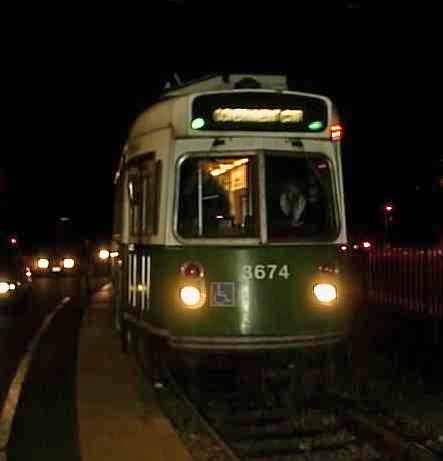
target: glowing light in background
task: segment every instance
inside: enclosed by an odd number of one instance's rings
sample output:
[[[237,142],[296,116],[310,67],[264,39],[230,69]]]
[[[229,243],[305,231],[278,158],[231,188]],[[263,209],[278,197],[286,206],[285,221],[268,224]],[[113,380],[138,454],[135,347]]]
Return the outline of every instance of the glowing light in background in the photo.
[[[107,260],[110,256],[110,252],[109,251],[105,249],[101,249],[99,252],[99,258],[103,260]]]
[[[49,266],[49,260],[45,258],[40,258],[37,263],[38,268],[43,269],[47,269]]]
[[[74,267],[75,263],[74,259],[70,258],[66,258],[63,260],[63,264],[64,268],[68,269],[72,269]]]

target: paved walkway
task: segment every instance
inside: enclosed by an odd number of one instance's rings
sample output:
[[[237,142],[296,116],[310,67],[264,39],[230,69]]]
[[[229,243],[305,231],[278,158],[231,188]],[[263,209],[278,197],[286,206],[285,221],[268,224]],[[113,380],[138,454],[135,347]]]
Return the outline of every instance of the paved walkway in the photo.
[[[152,392],[148,392],[149,398],[141,399],[142,391],[142,383],[133,357],[121,353],[118,336],[112,328],[110,301],[111,288],[108,284],[93,296],[92,301],[84,318],[80,337],[78,367],[78,405],[79,433],[82,461],[120,461],[126,459],[133,461],[191,461],[191,457],[182,444],[178,436],[159,409]]]

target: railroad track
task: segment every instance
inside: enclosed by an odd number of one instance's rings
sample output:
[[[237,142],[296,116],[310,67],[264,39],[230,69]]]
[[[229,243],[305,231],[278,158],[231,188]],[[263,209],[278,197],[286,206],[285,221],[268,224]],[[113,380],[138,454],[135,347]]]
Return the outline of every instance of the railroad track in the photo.
[[[378,401],[367,402],[357,399],[353,399],[343,395],[335,394],[331,396],[336,399],[345,409],[342,413],[359,428],[369,434],[383,440],[385,444],[391,446],[394,451],[408,455],[410,460],[443,460],[443,437],[431,425],[420,422],[409,417],[396,414],[390,409],[388,409]]]
[[[180,376],[174,378],[168,371],[164,378],[179,398],[186,402],[187,408],[198,418],[215,441],[230,460],[273,461],[318,461],[347,460],[434,461],[443,459],[438,440],[431,440],[430,434],[400,430],[400,425],[392,425],[392,419],[385,415],[363,410],[357,402],[338,395],[312,396],[300,402],[291,402],[281,385],[271,390],[261,385],[258,392],[252,393],[238,386],[230,373],[212,372],[206,375],[197,377],[198,386],[185,385]]]

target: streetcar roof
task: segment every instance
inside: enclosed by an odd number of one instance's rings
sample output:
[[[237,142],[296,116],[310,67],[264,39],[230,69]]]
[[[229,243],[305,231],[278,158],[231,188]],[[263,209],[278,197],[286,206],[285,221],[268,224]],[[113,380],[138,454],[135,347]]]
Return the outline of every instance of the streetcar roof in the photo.
[[[163,93],[160,99],[145,109],[135,120],[130,130],[127,143],[124,150],[130,155],[139,150],[136,146],[138,139],[143,136],[163,130],[171,129],[174,137],[201,136],[207,136],[209,132],[195,132],[189,133],[191,104],[195,97],[211,94],[224,93],[240,94],[249,92],[262,93],[280,93],[282,97],[286,94],[299,95],[303,97],[311,97],[323,101],[327,105],[330,116],[326,124],[338,123],[338,119],[330,99],[321,95],[302,92],[288,91],[286,75],[233,74],[231,75],[220,75],[210,76],[181,85]],[[323,132],[313,133],[292,132],[287,134],[283,132],[277,136],[329,138],[329,132],[325,128]],[[212,134],[230,136],[234,135],[245,136],[250,136],[252,132],[236,130],[235,131],[213,132]],[[276,133],[263,131],[258,135],[265,136],[270,136]],[[117,176],[114,180],[118,180]]]
[[[257,83],[261,89],[276,90],[278,91],[287,90],[287,79],[285,75],[239,74],[227,74],[223,75],[207,76],[201,79],[195,80],[179,86],[163,93],[165,97],[174,96],[182,96],[196,93],[212,91],[229,90],[235,89],[240,82],[246,82],[246,78]]]

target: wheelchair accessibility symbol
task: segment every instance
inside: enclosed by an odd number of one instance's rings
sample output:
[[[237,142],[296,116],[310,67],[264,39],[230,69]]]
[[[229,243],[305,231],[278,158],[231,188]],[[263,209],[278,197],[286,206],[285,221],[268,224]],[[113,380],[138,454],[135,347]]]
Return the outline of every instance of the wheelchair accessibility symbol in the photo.
[[[235,306],[235,282],[215,282],[211,284],[211,306]]]

